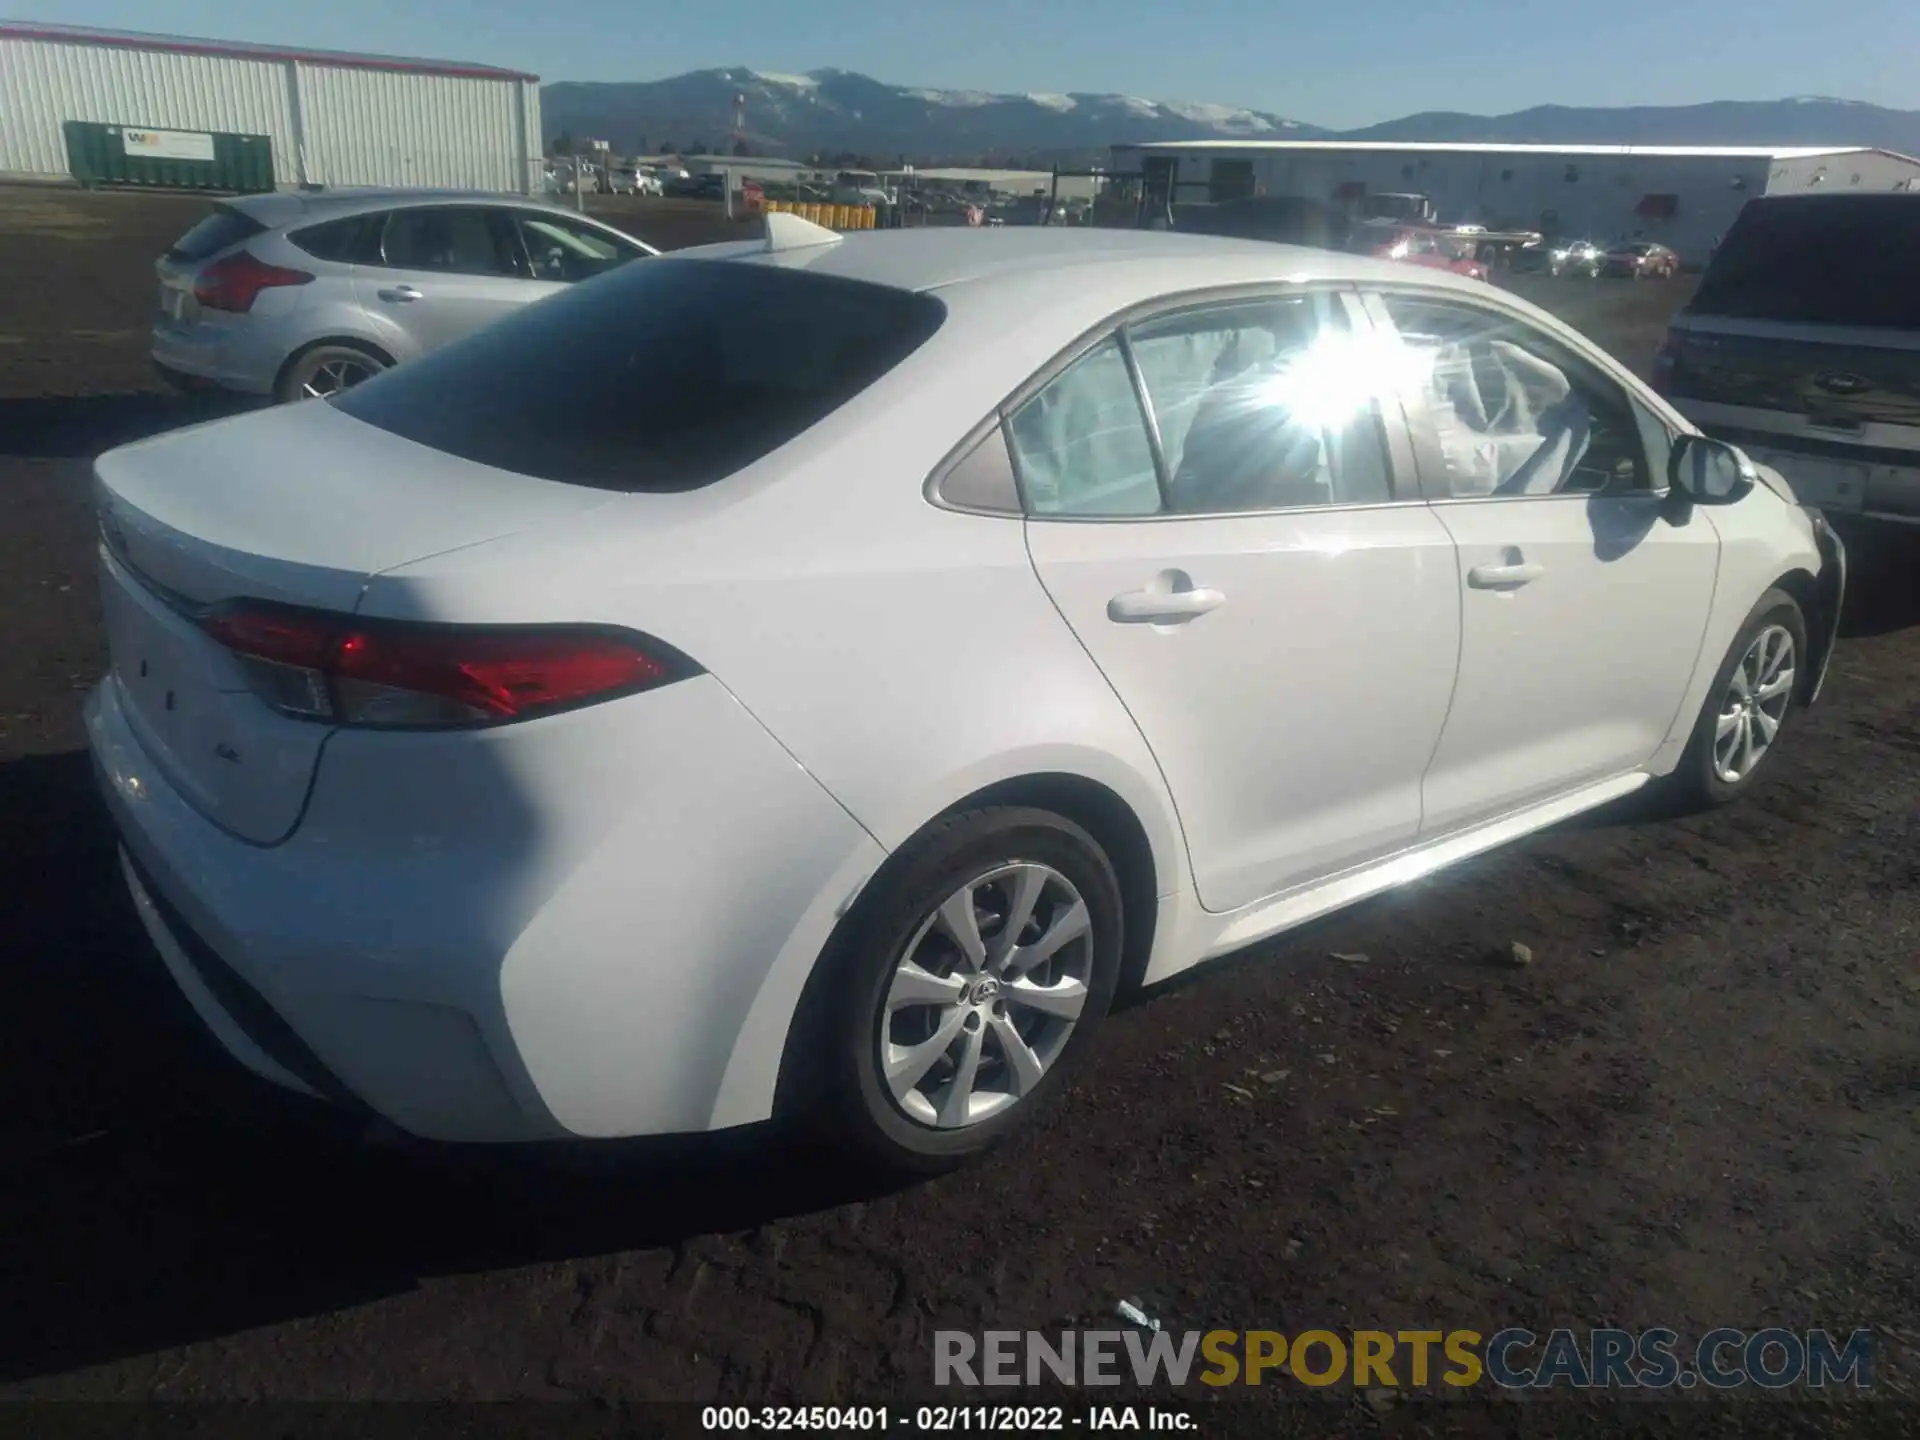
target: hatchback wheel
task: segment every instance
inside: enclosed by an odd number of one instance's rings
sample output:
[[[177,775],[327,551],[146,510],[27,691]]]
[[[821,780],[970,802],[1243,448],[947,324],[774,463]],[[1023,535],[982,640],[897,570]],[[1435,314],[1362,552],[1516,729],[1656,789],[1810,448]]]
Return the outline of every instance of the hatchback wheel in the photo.
[[[1717,673],[1684,758],[1672,778],[1676,796],[1697,806],[1726,803],[1746,791],[1772,754],[1799,691],[1807,651],[1806,624],[1798,604],[1783,591],[1772,590],[1763,597],[1739,633]]]
[[[343,392],[387,368],[385,360],[362,348],[344,344],[321,344],[301,353],[287,366],[276,387],[276,397],[282,402],[326,397]]]
[[[891,1170],[934,1174],[990,1147],[1045,1105],[1074,1066],[1110,1002],[1121,966],[1122,910],[1115,870],[1097,842],[1080,826],[1048,811],[994,806],[953,816],[922,839],[884,884],[827,982],[818,1039],[824,1080],[815,1117],[864,1158]]]

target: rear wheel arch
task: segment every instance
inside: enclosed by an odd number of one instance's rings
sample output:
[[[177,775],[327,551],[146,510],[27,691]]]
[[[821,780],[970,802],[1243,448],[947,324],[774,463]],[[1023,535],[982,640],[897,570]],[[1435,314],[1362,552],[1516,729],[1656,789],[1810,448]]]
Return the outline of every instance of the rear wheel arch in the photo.
[[[357,335],[327,335],[305,342],[288,355],[276,373],[273,390],[275,397],[283,398],[287,381],[302,360],[316,350],[326,347],[336,347],[360,351],[377,361],[385,368],[393,368],[398,362],[391,352],[382,345]]]
[[[811,1047],[822,1031],[837,977],[847,964],[848,949],[863,931],[874,908],[887,902],[896,878],[925,840],[960,816],[988,808],[1023,808],[1050,812],[1084,829],[1105,853],[1119,880],[1123,944],[1118,994],[1137,989],[1145,973],[1156,933],[1160,880],[1149,832],[1131,805],[1108,785],[1081,775],[1049,771],[996,781],[954,801],[890,853],[840,918],[814,962],[788,1024],[776,1081],[775,1114],[790,1117],[804,1114],[819,1097],[821,1082]]]

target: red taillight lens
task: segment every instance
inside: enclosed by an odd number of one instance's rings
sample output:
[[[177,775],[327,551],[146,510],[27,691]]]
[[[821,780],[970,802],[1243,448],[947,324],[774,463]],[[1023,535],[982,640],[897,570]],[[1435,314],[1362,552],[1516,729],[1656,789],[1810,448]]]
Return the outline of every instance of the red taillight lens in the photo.
[[[195,278],[194,294],[200,305],[210,309],[239,313],[248,312],[261,291],[271,288],[306,285],[316,278],[308,272],[267,264],[244,249],[203,268]]]
[[[284,714],[348,725],[428,727],[490,725],[525,719],[649,689],[698,672],[698,667],[668,647],[632,632],[602,627],[479,627],[378,622],[278,606],[244,604],[224,607],[201,621],[207,634],[240,657],[255,693]]]

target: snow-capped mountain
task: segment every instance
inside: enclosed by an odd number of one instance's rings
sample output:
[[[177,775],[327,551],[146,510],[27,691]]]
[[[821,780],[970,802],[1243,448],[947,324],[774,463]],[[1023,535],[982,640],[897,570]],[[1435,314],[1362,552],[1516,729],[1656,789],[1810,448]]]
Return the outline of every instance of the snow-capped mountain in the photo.
[[[994,92],[900,86],[835,68],[794,75],[729,66],[650,82],[548,84],[541,95],[546,135],[605,138],[621,149],[722,150],[732,139],[736,95],[743,97],[748,144],[757,153],[798,157],[848,151],[884,159],[967,161],[984,157],[1103,160],[1115,142],[1218,138],[1707,145],[1865,145],[1920,152],[1920,113],[1825,97],[1661,107],[1541,107],[1501,115],[1426,112],[1354,131],[1336,132],[1263,111],[1229,105],[1155,100],[1122,94]]]
[[[848,151],[920,159],[1029,154],[1102,156],[1113,143],[1132,140],[1234,137],[1266,139],[1311,138],[1328,132],[1270,113],[1226,105],[1158,101],[1121,94],[1000,93],[898,86],[839,69],[786,74],[733,67],[692,72],[661,81],[622,83],[553,82],[542,89],[542,114],[547,135],[592,136],[625,148],[722,148],[732,135],[736,95],[744,98],[746,133],[754,150],[785,155]]]

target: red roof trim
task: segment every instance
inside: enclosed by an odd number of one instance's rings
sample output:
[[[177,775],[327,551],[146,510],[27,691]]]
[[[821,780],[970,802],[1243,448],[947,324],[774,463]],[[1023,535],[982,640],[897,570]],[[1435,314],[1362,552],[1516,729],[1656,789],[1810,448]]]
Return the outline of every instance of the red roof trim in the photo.
[[[312,64],[390,72],[430,74],[461,78],[508,80],[537,83],[540,77],[531,73],[471,64],[355,55],[350,53],[258,47],[241,47],[214,41],[104,33],[81,33],[22,24],[0,23],[0,37],[48,42],[275,62],[295,61]]]

